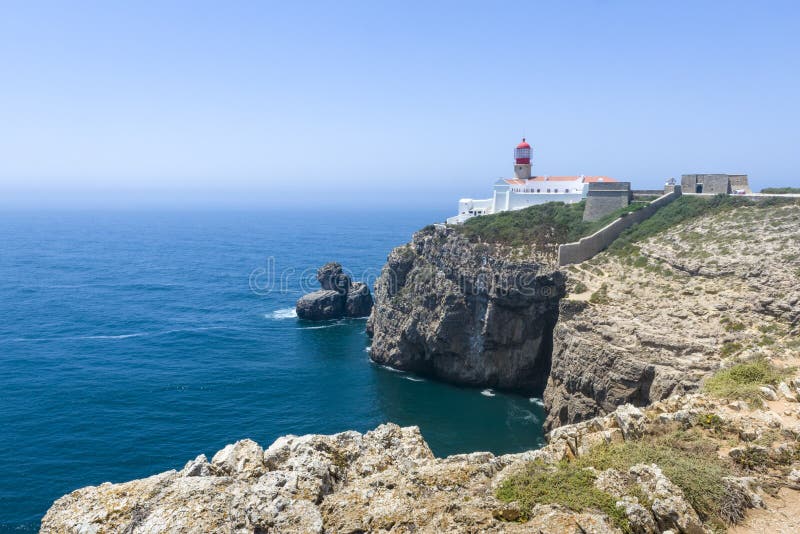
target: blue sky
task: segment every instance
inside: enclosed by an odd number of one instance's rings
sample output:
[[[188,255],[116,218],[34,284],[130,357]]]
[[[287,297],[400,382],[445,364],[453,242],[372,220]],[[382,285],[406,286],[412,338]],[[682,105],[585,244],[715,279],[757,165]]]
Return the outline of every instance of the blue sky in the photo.
[[[800,185],[800,43],[800,2],[629,1],[589,0],[565,2],[148,2],[3,2],[0,6],[0,205],[252,205],[377,202],[390,205],[425,194],[421,204],[450,206],[461,196],[486,196],[494,179],[511,173],[511,152],[523,132],[534,147],[534,172],[541,174],[606,174],[645,187],[661,186],[665,178],[689,172],[749,173],[754,185]]]

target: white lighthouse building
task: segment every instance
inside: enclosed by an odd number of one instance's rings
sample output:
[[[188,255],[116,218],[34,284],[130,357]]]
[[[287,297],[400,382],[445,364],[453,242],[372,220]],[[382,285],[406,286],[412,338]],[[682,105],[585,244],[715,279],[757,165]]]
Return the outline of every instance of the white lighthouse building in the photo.
[[[520,209],[539,204],[556,201],[567,203],[574,203],[583,200],[587,195],[589,184],[596,182],[616,182],[617,180],[604,176],[532,176],[531,145],[523,138],[514,151],[514,178],[500,178],[494,183],[492,197],[484,199],[471,199],[465,198],[458,201],[458,214],[447,219],[447,224],[460,224],[471,217]]]

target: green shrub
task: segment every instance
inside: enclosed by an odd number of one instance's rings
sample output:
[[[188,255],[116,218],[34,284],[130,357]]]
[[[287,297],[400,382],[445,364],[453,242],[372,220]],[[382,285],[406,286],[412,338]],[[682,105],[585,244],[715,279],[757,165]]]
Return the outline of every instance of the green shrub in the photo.
[[[576,203],[568,204],[561,202],[551,202],[522,209],[475,217],[456,227],[457,231],[472,239],[515,246],[531,245],[538,249],[542,249],[564,243],[576,241],[582,237],[593,233],[619,217],[642,208],[642,204],[622,208],[595,222],[582,221],[586,201]]]
[[[647,437],[641,440],[599,445],[575,461],[579,467],[592,466],[599,470],[611,468],[624,471],[637,464],[657,464],[665,475],[682,490],[688,501],[704,521],[720,525],[724,519],[722,511],[726,504],[726,485],[724,478],[732,475],[732,471],[726,462],[717,456],[717,443],[698,430],[679,430],[657,437]]]
[[[705,215],[724,212],[739,207],[745,207],[753,209],[759,209],[794,204],[798,203],[793,199],[771,198],[755,204],[744,198],[723,194],[712,197],[682,196],[655,212],[653,216],[627,230],[609,247],[610,251],[625,255],[633,244],[683,222]],[[696,232],[681,237],[684,242],[700,242],[704,240],[705,236]]]
[[[540,461],[533,461],[528,464],[525,469],[506,478],[497,490],[496,497],[505,502],[516,501],[520,505],[523,519],[527,519],[533,506],[537,504],[557,504],[578,512],[590,509],[598,510],[606,514],[614,524],[626,532],[630,532],[630,526],[623,510],[616,506],[616,499],[595,487],[596,474],[575,464],[564,461],[554,466],[549,466]]]
[[[778,369],[762,358],[752,361],[738,364],[726,369],[720,370],[705,382],[704,387],[705,391],[717,397],[744,400],[753,406],[761,406],[763,402],[758,388],[763,385],[775,385],[785,376],[792,372],[787,369]]]
[[[697,420],[697,424],[703,428],[714,431],[716,433],[720,433],[725,430],[726,426],[723,420],[717,414],[713,413],[707,413],[699,416]]]
[[[723,322],[724,328],[727,332],[736,332],[743,331],[746,327],[745,323],[737,322],[732,322],[728,320]]]
[[[573,293],[580,294],[585,292],[588,291],[588,288],[583,282],[579,281],[574,285],[573,289]]]
[[[645,256],[640,255],[634,259],[633,264],[634,267],[643,268],[647,266],[648,264],[648,258]]]
[[[730,356],[734,354],[742,349],[742,344],[735,342],[725,342],[720,349],[720,354],[724,357]]]
[[[800,188],[792,187],[771,187],[767,188],[763,188],[760,193],[771,194],[800,194]]]
[[[604,282],[601,287],[590,296],[589,302],[593,304],[606,304],[610,302],[610,298],[608,296],[608,287]]]
[[[749,470],[761,470],[769,466],[770,462],[769,456],[765,448],[761,447],[754,447],[748,446],[743,450],[741,455],[737,455],[734,459],[735,462],[743,468]]]

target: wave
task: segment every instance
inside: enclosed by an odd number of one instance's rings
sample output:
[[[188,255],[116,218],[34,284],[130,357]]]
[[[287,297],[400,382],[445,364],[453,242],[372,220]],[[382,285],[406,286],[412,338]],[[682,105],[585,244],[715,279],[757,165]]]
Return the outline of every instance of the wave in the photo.
[[[82,336],[71,338],[65,338],[68,339],[84,339],[89,340],[112,339],[123,339],[135,337],[139,337],[149,335],[146,333],[130,333],[132,334],[110,335],[100,335],[86,336]]]
[[[274,311],[269,314],[265,315],[266,318],[279,320],[284,319],[297,318],[296,308],[283,308]]]
[[[367,353],[371,353],[371,346],[369,346],[364,349],[364,351]]]
[[[13,338],[9,341],[16,342],[64,341],[95,340],[118,340],[137,337],[170,335],[177,333],[183,333],[200,332],[212,330],[232,330],[234,328],[218,326],[216,327],[208,327],[186,328],[172,329],[163,331],[130,333],[126,334],[102,334],[74,336],[62,336],[29,338]]]
[[[490,387],[489,389],[485,389],[480,392],[482,396],[492,397],[496,396],[496,395]]]
[[[544,405],[544,403],[542,399],[533,397],[531,398],[529,398],[529,402],[538,406],[543,407]]]
[[[297,327],[298,330],[309,330],[324,329],[342,326],[343,323],[341,321],[337,321],[336,323],[312,326]]]
[[[391,372],[399,373],[403,373],[404,371],[390,367],[391,366],[379,364],[380,367]]]
[[[514,405],[510,405],[508,412],[508,422],[513,421],[523,421],[530,424],[538,424],[540,421],[538,417],[532,412],[523,408]]]
[[[424,379],[411,376],[407,375],[407,376],[402,377],[410,381],[415,382],[422,382],[426,381]]]

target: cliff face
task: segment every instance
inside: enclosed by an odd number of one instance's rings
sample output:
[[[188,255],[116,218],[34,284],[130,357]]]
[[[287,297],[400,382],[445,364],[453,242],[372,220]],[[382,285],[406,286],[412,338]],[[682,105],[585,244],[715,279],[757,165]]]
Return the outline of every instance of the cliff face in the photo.
[[[375,286],[375,306],[368,323],[368,331],[373,338],[370,356],[375,362],[461,384],[495,387],[541,395],[550,366],[551,334],[558,317],[558,302],[565,292],[565,276],[548,262],[525,256],[514,250],[497,245],[471,242],[451,229],[429,227],[415,234],[411,243],[393,250]]]
[[[571,296],[561,302],[561,315],[555,330],[551,371],[544,397],[549,428],[606,413],[627,401],[640,407],[673,394],[695,390],[703,379],[727,359],[744,359],[755,356],[779,357],[797,350],[798,322],[800,318],[800,205],[777,207],[754,204],[700,217],[677,225],[642,242],[624,254],[603,253],[588,262],[567,268]]]

